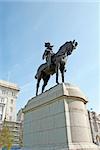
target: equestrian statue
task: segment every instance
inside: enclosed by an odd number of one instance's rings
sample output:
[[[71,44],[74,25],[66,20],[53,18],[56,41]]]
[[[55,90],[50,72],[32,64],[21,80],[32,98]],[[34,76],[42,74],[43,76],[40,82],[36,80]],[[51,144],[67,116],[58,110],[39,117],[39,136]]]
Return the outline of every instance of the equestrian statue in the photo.
[[[36,80],[37,78],[36,93],[36,97],[38,94],[39,85],[41,80],[42,78],[44,82],[42,88],[42,94],[44,90],[44,89],[47,84],[49,79],[50,79],[50,76],[56,73],[56,83],[59,84],[58,79],[58,74],[59,70],[60,70],[62,78],[62,82],[64,82],[64,77],[65,67],[66,61],[68,56],[72,54],[73,50],[76,49],[76,48],[78,44],[74,39],[73,41],[69,41],[68,43],[68,41],[60,47],[57,53],[53,53],[53,49],[52,51],[53,46],[49,42],[45,43],[45,46],[46,48],[42,57],[42,59],[46,59],[46,62],[44,64],[40,65],[35,76]]]

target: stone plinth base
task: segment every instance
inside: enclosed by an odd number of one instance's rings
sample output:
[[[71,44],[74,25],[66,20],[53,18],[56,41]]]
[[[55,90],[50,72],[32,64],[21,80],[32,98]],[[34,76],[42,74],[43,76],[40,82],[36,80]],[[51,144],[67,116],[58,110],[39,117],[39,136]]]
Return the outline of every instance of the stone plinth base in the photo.
[[[96,150],[99,148],[94,144],[93,144],[91,135],[90,126],[88,118],[88,115],[86,107],[87,100],[83,93],[82,93],[78,87],[68,84],[59,84],[42,94],[29,100],[23,111],[25,116],[24,121],[24,144],[25,148],[28,148],[28,150]]]
[[[100,150],[100,148],[96,145],[92,143],[72,143],[68,145],[70,146],[69,147],[68,150]]]

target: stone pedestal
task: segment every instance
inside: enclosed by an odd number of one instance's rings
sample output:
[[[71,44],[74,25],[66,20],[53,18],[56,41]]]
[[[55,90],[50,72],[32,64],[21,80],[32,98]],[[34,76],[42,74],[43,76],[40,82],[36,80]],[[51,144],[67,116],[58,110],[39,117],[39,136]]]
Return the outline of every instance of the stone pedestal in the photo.
[[[30,150],[96,150],[98,149],[96,145],[92,143],[92,139],[88,117],[88,115],[86,107],[87,99],[83,93],[81,92],[79,88],[70,84],[59,84],[42,94],[29,100],[23,111],[25,116],[24,121],[24,146]]]

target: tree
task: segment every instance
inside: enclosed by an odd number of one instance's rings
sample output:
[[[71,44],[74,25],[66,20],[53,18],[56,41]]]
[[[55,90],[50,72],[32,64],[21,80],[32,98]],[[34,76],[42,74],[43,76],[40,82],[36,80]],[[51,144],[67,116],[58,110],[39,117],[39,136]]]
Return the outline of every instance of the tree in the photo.
[[[13,140],[13,136],[12,136],[10,131],[5,122],[5,120],[1,131],[0,132],[0,145],[2,145],[2,147],[6,147],[8,149],[6,150],[10,150],[11,146],[12,148]]]

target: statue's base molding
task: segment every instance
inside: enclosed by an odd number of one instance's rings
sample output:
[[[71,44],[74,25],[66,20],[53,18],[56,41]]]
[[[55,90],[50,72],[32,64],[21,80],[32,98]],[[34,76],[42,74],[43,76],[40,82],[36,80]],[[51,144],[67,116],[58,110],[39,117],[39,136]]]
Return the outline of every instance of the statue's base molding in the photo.
[[[74,143],[70,144],[69,142],[69,146],[68,150],[100,150],[100,149],[96,144],[90,143]]]
[[[27,147],[22,149],[23,150],[100,150],[100,147],[92,143],[91,144],[89,143],[79,143],[81,144],[77,143],[69,143],[69,146],[63,145],[52,145],[42,146],[44,145],[34,147],[32,148]]]

